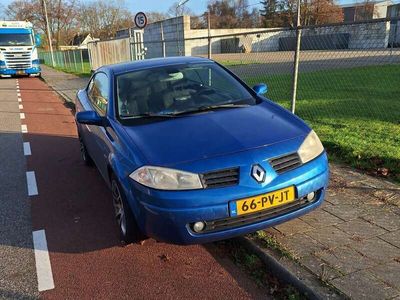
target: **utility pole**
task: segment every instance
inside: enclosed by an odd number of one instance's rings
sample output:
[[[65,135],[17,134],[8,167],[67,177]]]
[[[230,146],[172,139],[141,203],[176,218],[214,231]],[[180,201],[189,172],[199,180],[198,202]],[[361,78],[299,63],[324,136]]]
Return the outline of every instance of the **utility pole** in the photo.
[[[54,67],[56,66],[54,56],[52,44],[52,41],[50,29],[48,18],[47,8],[46,4],[46,0],[41,0],[43,1],[43,5],[45,14],[46,25],[47,31],[48,40],[50,49],[52,64],[53,68]]]
[[[297,13],[296,34],[296,47],[294,59],[293,78],[292,92],[291,111],[294,115],[295,111],[297,92],[298,72],[299,62],[299,58],[301,46],[301,22],[300,18],[301,8],[301,0],[297,0]]]
[[[178,55],[182,55],[182,51],[180,45],[180,39],[179,34],[178,17],[183,13],[179,13],[179,9],[189,1],[190,0],[181,0],[176,6],[176,27],[177,41],[177,45]],[[183,38],[184,40],[184,37]]]
[[[208,59],[211,59],[212,54],[211,41],[211,29],[210,18],[211,20],[210,15],[210,11],[208,11],[207,14],[207,19],[208,35]]]

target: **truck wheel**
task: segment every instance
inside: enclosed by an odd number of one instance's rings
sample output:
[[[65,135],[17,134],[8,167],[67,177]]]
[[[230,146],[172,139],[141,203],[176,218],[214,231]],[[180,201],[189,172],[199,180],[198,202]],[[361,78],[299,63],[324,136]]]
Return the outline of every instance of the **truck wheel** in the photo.
[[[134,243],[140,243],[147,238],[141,232],[129,205],[127,201],[124,193],[118,180],[114,174],[112,174],[111,179],[111,185],[112,197],[114,209],[115,216],[119,229],[121,241],[127,244]]]

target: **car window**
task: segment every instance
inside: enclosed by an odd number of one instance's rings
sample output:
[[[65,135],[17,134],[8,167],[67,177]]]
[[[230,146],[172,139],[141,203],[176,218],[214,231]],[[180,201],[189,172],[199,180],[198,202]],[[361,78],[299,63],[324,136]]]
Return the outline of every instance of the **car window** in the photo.
[[[118,112],[120,118],[130,118],[146,114],[169,114],[193,111],[202,107],[236,103],[252,105],[256,104],[256,100],[243,85],[221,67],[214,63],[198,63],[194,64],[188,64],[170,65],[125,73],[117,76],[116,84]]]
[[[107,109],[108,98],[109,92],[109,83],[107,75],[103,73],[99,73],[94,76],[89,84],[88,89],[88,96],[93,107],[100,115],[105,116]]]

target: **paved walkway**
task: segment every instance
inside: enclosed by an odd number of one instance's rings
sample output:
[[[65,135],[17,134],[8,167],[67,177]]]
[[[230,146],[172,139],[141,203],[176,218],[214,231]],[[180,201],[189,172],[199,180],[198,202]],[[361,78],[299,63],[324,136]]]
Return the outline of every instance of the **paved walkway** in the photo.
[[[331,181],[326,200],[322,207],[303,217],[266,230],[267,236],[272,236],[295,260],[309,272],[353,299],[389,299],[400,297],[400,186],[392,183],[357,172],[350,168],[335,165],[331,165]],[[54,89],[72,99],[77,89],[83,87],[88,79],[80,78],[43,67],[43,77]]]
[[[46,83],[51,87],[65,99],[71,102],[75,102],[76,93],[78,90],[83,88],[87,85],[89,78],[79,77],[75,75],[62,72],[51,68],[41,64],[42,72],[42,76]]]
[[[282,248],[299,263],[323,281],[333,286],[349,297],[355,299],[390,299],[400,297],[400,187],[389,182],[362,174],[346,167],[331,165],[331,179],[325,203],[318,209],[311,213],[300,218],[266,230],[267,235],[276,239]]]

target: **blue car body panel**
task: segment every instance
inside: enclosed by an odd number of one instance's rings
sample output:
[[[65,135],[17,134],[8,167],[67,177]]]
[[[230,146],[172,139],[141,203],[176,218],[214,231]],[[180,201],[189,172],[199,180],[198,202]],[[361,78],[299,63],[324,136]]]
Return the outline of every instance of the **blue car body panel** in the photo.
[[[109,185],[111,172],[116,175],[120,182],[139,226],[145,234],[158,240],[180,244],[203,243],[241,235],[281,223],[304,214],[320,205],[324,198],[329,175],[327,157],[325,152],[313,160],[285,173],[277,174],[270,164],[269,159],[290,153],[295,153],[311,130],[303,121],[278,105],[265,98],[259,104],[248,107],[234,109],[210,111],[134,126],[124,126],[116,119],[114,102],[115,90],[110,90],[107,112],[107,126],[78,125],[78,130],[96,164],[105,180]],[[270,192],[293,185],[298,199],[314,191],[317,195],[315,201],[294,211],[260,220],[241,226],[213,232],[194,233],[188,225],[198,221],[210,221],[228,218],[233,218],[229,208],[233,201]],[[239,167],[240,177],[238,185],[226,187],[181,191],[163,191],[146,187],[132,180],[129,176],[133,171],[144,165],[162,166],[200,174],[228,168]],[[110,87],[114,86],[115,76],[126,72],[165,65],[212,62],[202,58],[179,57],[179,58],[157,59],[102,67],[96,72],[103,72],[108,76]],[[77,111],[93,110],[85,90],[78,91],[76,106]],[[250,176],[251,168],[254,164],[260,164],[267,173],[264,183],[259,184]]]

